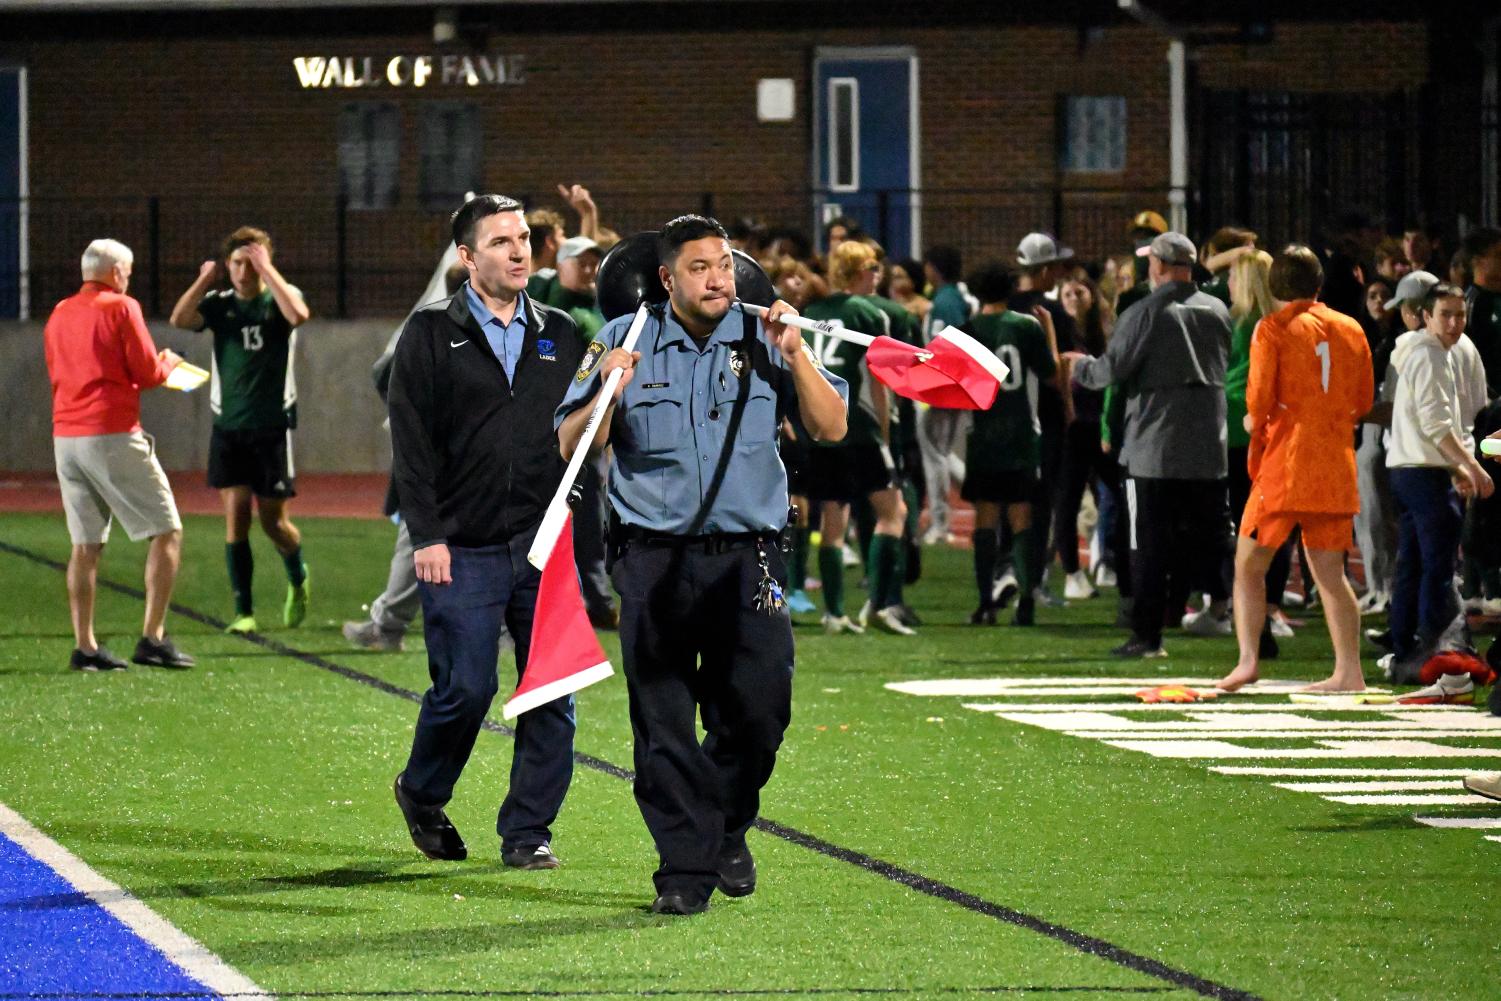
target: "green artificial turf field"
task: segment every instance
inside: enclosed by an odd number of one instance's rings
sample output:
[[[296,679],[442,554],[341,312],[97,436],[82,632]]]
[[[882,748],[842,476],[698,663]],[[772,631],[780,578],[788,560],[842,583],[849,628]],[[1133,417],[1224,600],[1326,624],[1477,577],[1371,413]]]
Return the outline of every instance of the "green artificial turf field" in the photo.
[[[508,736],[484,732],[448,811],[470,844],[465,864],[428,863],[412,849],[389,789],[406,755],[426,668],[419,637],[393,656],[349,650],[338,631],[383,585],[394,530],[384,522],[301,518],[314,593],[308,624],[296,631],[268,628],[262,641],[219,634],[228,606],[219,519],[188,518],[177,606],[168,626],[199,667],[86,675],[65,669],[71,641],[62,573],[68,543],[60,516],[0,516],[0,575],[9,599],[0,635],[0,800],[269,992],[281,997],[444,997],[1029,996],[1498,997],[1495,874],[1501,851],[1481,827],[1429,827],[1414,816],[1501,821],[1501,806],[1451,802],[1463,771],[1500,767],[1501,734],[1474,710],[1320,712],[1271,693],[1219,706],[1063,711],[1068,703],[1123,706],[1139,678],[1218,677],[1233,661],[1233,640],[1168,636],[1169,661],[1112,662],[1114,594],[1063,610],[1039,609],[1036,630],[963,626],[973,602],[968,553],[928,549],[925,578],[907,597],[927,621],[918,638],[824,636],[810,615],[799,624],[795,715],[762,809],[770,828],[750,835],[762,875],[757,893],[685,920],[647,914],[655,856],[621,770],[632,763],[624,684],[618,676],[579,695],[578,769],[553,842],[565,865],[552,873],[502,869],[492,828],[510,760]],[[1327,674],[1328,640],[1316,612],[1265,674],[1311,680]],[[128,655],[142,614],[138,597],[102,588],[96,618],[101,639]],[[285,579],[269,543],[255,536],[261,625],[277,621]],[[100,578],[138,588],[144,548],[117,538],[105,555]],[[1409,780],[1418,804],[1361,800],[1386,768],[1447,774]],[[886,685],[943,679],[1008,679],[925,696]],[[1352,803],[1326,799],[1341,789],[1280,789],[1277,784],[1352,783]],[[1214,772],[1215,768],[1321,769],[1301,777]],[[1145,730],[1184,723],[1173,742]],[[1068,693],[1093,678],[1108,691]],[[603,634],[618,671],[618,643]]]

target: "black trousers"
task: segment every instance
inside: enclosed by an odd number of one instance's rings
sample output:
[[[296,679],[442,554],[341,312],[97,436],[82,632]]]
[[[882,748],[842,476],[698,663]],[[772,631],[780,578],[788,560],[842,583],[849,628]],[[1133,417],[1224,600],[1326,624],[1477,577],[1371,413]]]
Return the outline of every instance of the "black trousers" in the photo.
[[[1127,481],[1126,491],[1131,537],[1131,571],[1133,579],[1132,629],[1137,637],[1155,646],[1160,644],[1167,600],[1168,569],[1180,567],[1190,580],[1201,581],[1215,600],[1229,598],[1222,572],[1231,537],[1226,480],[1191,480],[1130,477]]]
[[[1070,574],[1080,569],[1077,519],[1083,496],[1092,475],[1102,479],[1108,479],[1113,461],[1101,448],[1101,436],[1099,420],[1076,421],[1070,424],[1064,436],[1053,521],[1053,544],[1064,572]]]
[[[717,858],[740,847],[759,810],[760,792],[772,773],[777,752],[790,719],[793,666],[793,637],[789,612],[764,613],[752,605],[762,576],[754,543],[716,552],[702,543],[631,542],[614,566],[614,581],[621,598],[620,634],[634,740],[635,796],[661,860],[653,879],[659,893],[680,892],[707,899],[717,881]],[[782,555],[773,541],[764,544],[772,574],[785,589],[787,581]],[[700,744],[695,724],[700,715],[706,736]]]
[[[1041,426],[1039,475],[1032,498],[1031,540],[1033,563],[1038,579],[1035,583],[1041,586],[1041,577],[1051,563],[1052,533],[1054,510],[1058,503],[1065,446],[1065,430],[1062,420],[1060,404],[1055,414],[1040,407],[1040,420]]]
[[[525,559],[535,533],[527,532],[502,545],[469,548],[450,547],[452,584],[419,583],[431,682],[421,704],[409,760],[403,772],[403,784],[416,801],[437,806],[446,803],[473,749],[479,730],[498,688],[498,645],[503,623],[514,639],[518,679],[527,664],[540,575]],[[508,792],[499,810],[497,825],[503,848],[527,847],[546,843],[571,781],[575,716],[572,695],[525,712],[517,721]]]

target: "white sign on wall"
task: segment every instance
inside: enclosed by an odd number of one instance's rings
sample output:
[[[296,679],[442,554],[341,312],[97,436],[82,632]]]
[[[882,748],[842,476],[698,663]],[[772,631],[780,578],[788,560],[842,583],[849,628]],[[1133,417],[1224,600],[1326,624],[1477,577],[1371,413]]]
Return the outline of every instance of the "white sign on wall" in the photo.
[[[305,56],[292,59],[297,79],[302,89],[340,89],[392,87],[465,86],[470,87],[516,85],[525,83],[525,58],[520,54],[473,55],[445,54],[438,55],[354,56]]]

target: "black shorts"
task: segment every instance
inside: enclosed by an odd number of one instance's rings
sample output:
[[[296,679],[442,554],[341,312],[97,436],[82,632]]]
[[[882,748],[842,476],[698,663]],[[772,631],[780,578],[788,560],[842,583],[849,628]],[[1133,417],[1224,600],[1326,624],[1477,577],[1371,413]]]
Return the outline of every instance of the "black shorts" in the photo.
[[[962,499],[971,503],[985,502],[1001,504],[1014,504],[1032,501],[1037,487],[1038,477],[1035,471],[1030,469],[1019,469],[1011,470],[978,468],[971,463],[966,470],[966,474],[960,493]]]
[[[856,444],[827,448],[818,448],[810,451],[805,478],[807,496],[814,501],[830,501],[846,503],[892,487],[896,484],[896,473],[881,445]]]
[[[809,464],[809,448],[803,441],[794,441],[782,436],[779,440],[779,450],[787,476],[789,496],[806,496],[807,480],[807,472]]]
[[[212,431],[208,461],[208,485],[220,489],[247,485],[256,497],[289,498],[296,495],[290,429],[230,430],[215,427]]]

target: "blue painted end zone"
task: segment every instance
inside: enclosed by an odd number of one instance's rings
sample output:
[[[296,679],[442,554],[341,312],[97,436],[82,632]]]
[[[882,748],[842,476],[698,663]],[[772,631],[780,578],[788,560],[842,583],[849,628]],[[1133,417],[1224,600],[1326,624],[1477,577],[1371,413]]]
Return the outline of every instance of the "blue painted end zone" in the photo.
[[[132,995],[146,998],[167,995],[177,998],[217,998],[221,997],[191,978],[112,915],[79,892],[52,869],[24,852],[16,843],[0,835],[0,997],[8,999],[33,996],[78,997]]]

